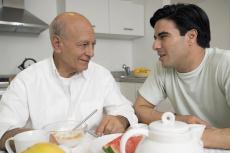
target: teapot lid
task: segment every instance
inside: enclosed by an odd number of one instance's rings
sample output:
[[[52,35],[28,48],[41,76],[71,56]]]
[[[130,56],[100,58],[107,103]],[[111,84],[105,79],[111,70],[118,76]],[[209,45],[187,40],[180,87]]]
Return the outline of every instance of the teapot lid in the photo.
[[[175,116],[174,114],[170,112],[167,112],[162,115],[161,120],[153,122],[149,125],[150,130],[153,131],[165,133],[165,132],[168,133],[176,133],[181,134],[179,133],[184,133],[188,132],[189,128],[188,124],[180,121],[175,121]]]

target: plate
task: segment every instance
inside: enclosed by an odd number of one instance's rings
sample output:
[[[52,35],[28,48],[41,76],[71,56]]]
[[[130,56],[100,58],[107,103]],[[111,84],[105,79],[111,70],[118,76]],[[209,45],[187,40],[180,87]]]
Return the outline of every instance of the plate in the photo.
[[[92,141],[92,145],[91,143],[90,147],[91,145],[90,149],[91,153],[105,153],[102,148],[103,146],[104,145],[116,138],[120,136],[122,133],[115,133],[117,134],[112,134],[106,135],[99,137]]]

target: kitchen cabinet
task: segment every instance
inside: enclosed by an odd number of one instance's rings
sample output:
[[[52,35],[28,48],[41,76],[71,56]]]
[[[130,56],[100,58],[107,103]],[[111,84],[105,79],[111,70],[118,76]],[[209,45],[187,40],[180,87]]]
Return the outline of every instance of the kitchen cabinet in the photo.
[[[144,36],[144,7],[141,5],[133,3],[129,1],[115,0],[110,0],[109,6],[110,14],[110,32],[114,34],[127,35]]]
[[[119,85],[122,94],[129,100],[133,103],[134,103],[137,97],[138,93],[138,89],[141,87],[142,83],[138,83],[122,82],[118,82],[118,87]]]
[[[72,11],[81,13],[83,15],[89,19],[92,24],[94,28],[96,33],[109,33],[109,12],[108,8],[109,2],[108,0],[66,0],[65,7],[66,7],[66,11]]]
[[[119,0],[95,0],[97,1],[89,0],[65,0],[65,11],[73,11],[78,12],[88,18],[94,27],[95,31],[97,37],[102,38],[108,38],[131,39],[136,38],[144,35],[144,7],[143,5],[132,3],[134,2]],[[63,5],[62,3],[58,5]],[[56,2],[60,2],[60,0]]]

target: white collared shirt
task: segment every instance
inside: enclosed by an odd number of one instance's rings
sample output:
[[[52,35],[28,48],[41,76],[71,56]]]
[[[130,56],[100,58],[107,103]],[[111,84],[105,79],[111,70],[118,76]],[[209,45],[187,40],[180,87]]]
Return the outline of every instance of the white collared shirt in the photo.
[[[14,80],[13,80],[5,93],[2,97],[0,104],[0,138],[7,130],[19,127],[24,127],[25,125],[35,129],[39,129],[50,123],[65,120],[81,120],[93,111],[93,110],[98,109],[97,113],[87,121],[87,125],[91,128],[95,128],[101,121],[103,114],[117,115],[121,115],[127,118],[132,125],[138,122],[131,104],[121,93],[115,81],[110,72],[101,66],[90,61],[88,69],[79,74],[75,74],[70,78],[62,78],[57,71],[52,58],[38,62],[18,74]]]

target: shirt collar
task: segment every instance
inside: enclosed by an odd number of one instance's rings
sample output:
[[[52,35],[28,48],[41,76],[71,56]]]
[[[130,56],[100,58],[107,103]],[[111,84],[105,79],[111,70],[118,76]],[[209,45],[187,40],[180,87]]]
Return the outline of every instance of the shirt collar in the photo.
[[[91,63],[91,61],[88,66],[88,69],[83,71],[84,72],[82,72],[78,74],[75,74],[71,77],[76,78],[83,77],[85,79],[89,79],[90,73],[89,66],[90,68]],[[59,72],[58,71],[54,62],[54,61],[53,57],[50,58],[51,64],[51,68],[54,75],[59,76],[60,76]]]

